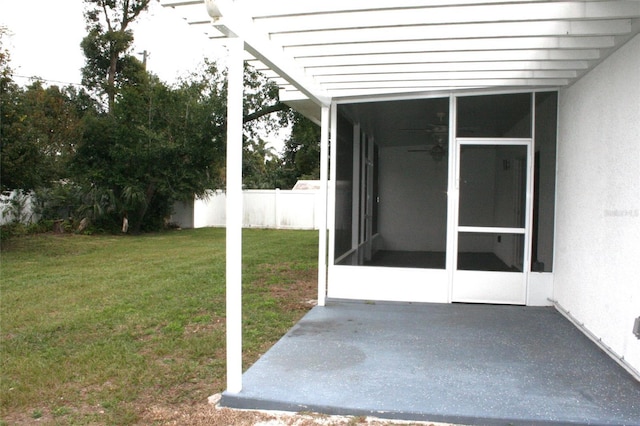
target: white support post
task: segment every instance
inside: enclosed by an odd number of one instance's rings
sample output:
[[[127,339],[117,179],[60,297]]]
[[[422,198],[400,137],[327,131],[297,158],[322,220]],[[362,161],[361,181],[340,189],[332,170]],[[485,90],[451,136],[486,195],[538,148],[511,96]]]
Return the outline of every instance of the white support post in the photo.
[[[242,180],[243,94],[244,43],[240,38],[228,39],[229,58],[228,67],[227,121],[227,144],[226,175],[227,179],[226,220],[226,320],[227,334],[226,338],[227,352],[227,393],[239,393],[242,389],[242,229],[243,207]]]
[[[327,268],[327,219],[328,177],[329,131],[329,120],[330,116],[328,107],[322,106],[321,110],[320,173],[320,208],[321,214],[319,220],[319,239],[318,262],[318,306],[325,306],[326,302]]]

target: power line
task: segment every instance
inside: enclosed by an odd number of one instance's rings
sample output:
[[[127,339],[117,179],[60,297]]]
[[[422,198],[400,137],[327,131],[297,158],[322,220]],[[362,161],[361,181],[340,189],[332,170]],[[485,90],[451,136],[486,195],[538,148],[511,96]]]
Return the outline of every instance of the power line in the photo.
[[[82,87],[83,85],[80,83],[68,82],[57,80],[53,80],[40,77],[36,76],[27,76],[15,74],[14,73],[13,77],[25,79],[33,81],[41,81],[47,83],[54,84],[71,85],[78,86]]]

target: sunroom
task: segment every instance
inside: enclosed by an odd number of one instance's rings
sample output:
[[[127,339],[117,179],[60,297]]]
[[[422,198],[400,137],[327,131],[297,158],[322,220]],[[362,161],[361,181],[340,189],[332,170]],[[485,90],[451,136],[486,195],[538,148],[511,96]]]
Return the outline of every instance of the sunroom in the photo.
[[[309,2],[234,0],[162,0],[163,5],[174,8],[193,25],[202,27],[213,41],[229,46],[229,73],[227,181],[228,210],[241,211],[241,67],[246,59],[281,85],[281,99],[322,126],[321,180],[327,212],[320,230],[318,306],[337,300],[555,306],[637,379],[640,368],[640,287],[637,283],[640,245],[640,3],[635,1],[482,1],[366,0]],[[242,391],[241,340],[241,224],[228,214],[227,232],[228,344],[228,394]]]

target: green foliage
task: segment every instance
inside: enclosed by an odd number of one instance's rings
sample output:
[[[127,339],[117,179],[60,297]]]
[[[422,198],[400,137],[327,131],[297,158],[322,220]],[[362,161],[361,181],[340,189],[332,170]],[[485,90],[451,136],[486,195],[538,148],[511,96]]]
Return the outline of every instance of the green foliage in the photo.
[[[23,92],[13,80],[13,71],[10,66],[10,54],[4,46],[3,41],[7,31],[4,27],[0,27],[0,189],[3,194],[14,189],[29,190],[34,188],[41,180],[39,171],[35,171],[40,162],[40,157],[37,146],[23,136],[26,132],[28,115],[22,105]]]
[[[264,140],[259,138],[254,141],[250,140],[245,143],[243,154],[243,184],[246,189],[266,189],[279,187],[279,170],[281,163],[274,149],[268,146]]]
[[[298,179],[319,179],[320,173],[320,127],[305,117],[298,113],[294,113],[291,137],[286,141],[282,159],[281,178],[283,184],[282,188],[291,188]]]
[[[41,187],[34,191],[35,205],[35,213],[43,220],[72,219],[75,215],[75,213],[81,204],[82,190],[78,185],[65,181],[55,181],[48,187]]]
[[[211,114],[211,107],[219,102],[218,91],[212,91],[212,82],[205,87],[202,82],[185,83],[173,90],[152,75],[138,84],[124,87],[121,91],[112,113],[88,117],[85,123],[86,129],[83,142],[78,148],[73,164],[76,181],[88,189],[83,212],[94,222],[102,216],[110,216],[103,225],[112,230],[119,229],[123,217],[127,217],[133,232],[160,229],[174,202],[202,194],[215,185],[218,176],[214,167],[220,163],[220,153],[223,149],[220,131],[216,126],[216,117]],[[211,66],[208,80],[215,79],[217,70]]]
[[[265,133],[290,125],[294,116],[289,107],[281,103],[278,98],[278,87],[250,66],[246,66],[244,76],[244,123],[243,160],[243,186],[248,189],[258,189],[281,188],[286,187],[287,183],[283,179],[282,168],[282,161],[275,150],[267,146],[261,135]]]
[[[290,124],[292,117],[292,113],[290,109],[279,101],[279,88],[273,81],[269,80],[262,74],[249,65],[245,65],[244,74],[243,112],[245,127],[245,139],[252,140],[256,139],[259,135],[261,131],[272,131]],[[278,113],[275,119],[270,115],[273,112]]]
[[[17,222],[13,222],[2,225],[0,225],[0,241],[3,246],[9,243],[14,238],[22,237],[49,232],[53,230],[53,221],[41,220],[35,223],[27,224]]]
[[[220,70],[215,62],[206,62],[203,68],[174,86],[169,86],[147,72],[141,62],[131,55],[133,36],[130,26],[148,6],[149,0],[84,0],[88,35],[81,42],[87,60],[83,72],[84,89],[45,87],[38,81],[24,89],[13,84],[7,58],[3,56],[2,129],[2,190],[19,189],[37,191],[39,212],[47,219],[68,219],[77,225],[82,219],[89,219],[91,231],[119,232],[126,217],[131,233],[162,229],[174,202],[190,200],[210,189],[225,188],[226,103],[226,70]],[[248,66],[245,70],[244,123],[244,181],[247,188],[287,187],[281,171],[281,161],[260,137],[265,133],[290,122],[292,115],[288,108],[278,101],[278,87]]]
[[[0,130],[1,148],[0,158],[1,164],[1,188],[3,193],[15,189],[29,191],[42,186],[47,186],[53,181],[66,178],[68,161],[73,155],[83,131],[81,117],[82,112],[87,106],[78,106],[75,102],[83,99],[82,94],[71,88],[60,88],[56,86],[45,88],[38,80],[24,89],[19,87],[9,80],[3,80],[0,94],[1,108]]]
[[[82,70],[83,84],[102,98],[106,98],[109,114],[113,111],[117,94],[125,85],[135,83],[142,67],[141,63],[129,53],[133,44],[133,34],[129,27],[148,7],[150,0],[85,0],[85,16],[88,34],[82,41],[81,46],[86,58],[86,63]]]
[[[24,225],[19,223],[8,223],[0,226],[0,242],[3,243],[19,235],[24,235]]]

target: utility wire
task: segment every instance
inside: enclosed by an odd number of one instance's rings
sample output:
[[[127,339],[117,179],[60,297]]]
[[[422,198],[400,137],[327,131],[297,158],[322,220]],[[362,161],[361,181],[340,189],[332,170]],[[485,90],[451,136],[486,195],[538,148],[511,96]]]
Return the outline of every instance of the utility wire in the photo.
[[[41,82],[60,84],[66,85],[83,86],[81,83],[66,82],[64,81],[56,80],[52,80],[36,76],[27,76],[15,74],[14,73],[13,77],[25,79],[35,81],[43,81]]]

